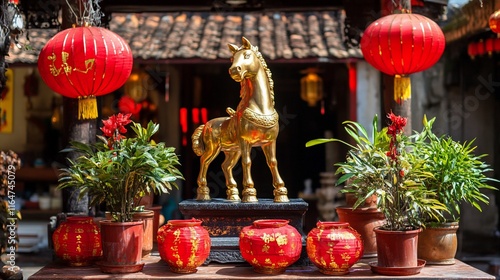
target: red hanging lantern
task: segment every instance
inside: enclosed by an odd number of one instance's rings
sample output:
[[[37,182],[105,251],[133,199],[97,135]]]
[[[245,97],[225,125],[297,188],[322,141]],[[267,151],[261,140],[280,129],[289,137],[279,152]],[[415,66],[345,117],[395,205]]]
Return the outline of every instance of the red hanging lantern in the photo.
[[[484,43],[485,49],[489,56],[492,56],[494,49],[494,38],[487,38]]]
[[[483,55],[487,52],[486,51],[485,45],[483,40],[481,39],[480,41],[476,43],[477,53],[478,56],[482,56]]]
[[[500,52],[500,38],[494,38],[494,45],[493,47],[495,52]]]
[[[489,26],[492,32],[497,33],[500,37],[500,10],[497,10],[490,16],[489,21]]]
[[[118,35],[104,28],[85,26],[69,28],[58,33],[52,38],[47,43],[41,50],[38,61],[38,69],[43,80],[52,90],[64,96],[79,99],[78,114],[78,119],[92,119],[97,117],[97,107],[95,96],[107,94],[121,87],[127,80],[132,70],[133,58],[129,45]]]
[[[476,57],[478,53],[477,48],[477,44],[474,42],[470,42],[468,45],[468,50],[467,48],[468,54],[471,58],[471,59],[475,59],[475,57]]]
[[[366,61],[380,71],[395,77],[394,84],[394,99],[398,102],[410,98],[411,94],[410,81],[409,75],[413,73],[425,70],[432,66],[440,59],[445,47],[445,37],[439,26],[432,20],[422,15],[406,13],[392,14],[378,19],[369,25],[366,29],[361,39],[361,49]]]

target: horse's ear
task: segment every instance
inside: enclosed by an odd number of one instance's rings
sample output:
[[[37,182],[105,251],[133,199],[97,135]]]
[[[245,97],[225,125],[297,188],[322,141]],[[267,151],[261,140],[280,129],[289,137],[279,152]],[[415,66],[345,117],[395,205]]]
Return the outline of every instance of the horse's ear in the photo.
[[[247,38],[243,37],[242,38],[242,46],[246,49],[251,49],[251,44],[249,40]]]
[[[233,44],[228,43],[228,47],[233,54],[237,52],[238,50],[238,46],[237,46]]]

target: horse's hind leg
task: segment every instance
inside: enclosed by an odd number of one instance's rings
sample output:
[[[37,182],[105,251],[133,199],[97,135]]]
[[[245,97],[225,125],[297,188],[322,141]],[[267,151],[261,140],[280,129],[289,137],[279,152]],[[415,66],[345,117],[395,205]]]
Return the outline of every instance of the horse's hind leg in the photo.
[[[274,202],[289,202],[287,194],[287,190],[283,181],[278,171],[278,165],[276,157],[276,144],[274,141],[270,144],[264,145],[263,144],[262,149],[266,157],[266,160],[272,174],[273,180],[274,192],[273,190],[274,198]]]
[[[198,186],[197,191],[197,195],[196,200],[201,200],[203,201],[210,200],[210,191],[207,185],[206,175],[208,168],[210,164],[216,157],[220,151],[220,147],[211,146],[207,145],[206,149],[200,158],[200,168],[199,175],[197,181]]]
[[[238,161],[241,155],[240,150],[235,152],[224,152],[225,156],[225,160],[222,164],[222,169],[225,176],[227,189],[226,192],[227,196],[227,200],[236,202],[241,200],[239,196],[238,188],[237,187],[237,183],[234,179],[233,175],[232,170]]]

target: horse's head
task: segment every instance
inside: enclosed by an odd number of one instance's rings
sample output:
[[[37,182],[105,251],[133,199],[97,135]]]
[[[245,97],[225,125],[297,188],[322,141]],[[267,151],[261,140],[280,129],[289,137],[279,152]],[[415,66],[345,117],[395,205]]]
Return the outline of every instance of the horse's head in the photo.
[[[261,68],[261,65],[257,55],[258,50],[256,46],[252,46],[250,42],[244,37],[242,37],[242,45],[243,46],[239,47],[233,44],[228,44],[229,48],[233,54],[232,59],[232,64],[229,69],[229,73],[232,79],[237,82],[241,82],[244,78],[250,78],[256,75],[257,71]]]

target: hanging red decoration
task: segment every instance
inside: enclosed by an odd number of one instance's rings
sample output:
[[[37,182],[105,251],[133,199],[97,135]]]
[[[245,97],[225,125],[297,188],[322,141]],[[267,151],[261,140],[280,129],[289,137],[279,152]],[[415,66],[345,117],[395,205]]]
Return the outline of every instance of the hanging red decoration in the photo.
[[[87,26],[69,28],[60,32],[50,39],[40,52],[38,63],[38,69],[43,80],[52,90],[64,96],[79,99],[78,114],[78,119],[92,119],[97,117],[97,106],[95,97],[109,93],[121,87],[127,80],[132,70],[133,58],[129,45],[118,35],[104,28]]]
[[[475,57],[476,57],[478,53],[477,48],[477,44],[474,42],[470,42],[468,45],[468,50],[467,48],[468,54],[471,58],[471,59],[475,59]]]
[[[500,52],[500,38],[496,38],[494,39],[494,43],[493,47],[495,52]]]
[[[486,52],[486,50],[485,45],[483,40],[481,39],[480,41],[476,43],[477,55],[480,56],[485,54]]]
[[[494,51],[494,38],[487,38],[484,43],[485,49],[489,56],[493,56],[492,55]]]
[[[497,10],[490,16],[489,21],[489,26],[492,32],[497,33],[500,37],[500,10]]]
[[[444,51],[445,45],[445,37],[440,27],[432,20],[422,15],[407,13],[402,13],[398,14],[392,14],[378,19],[372,23],[366,28],[361,40],[360,46],[365,59],[369,63],[378,70],[392,76],[395,76],[394,85],[394,98],[398,103],[411,97],[410,79],[409,75],[413,73],[425,70],[435,64],[440,58]]]

